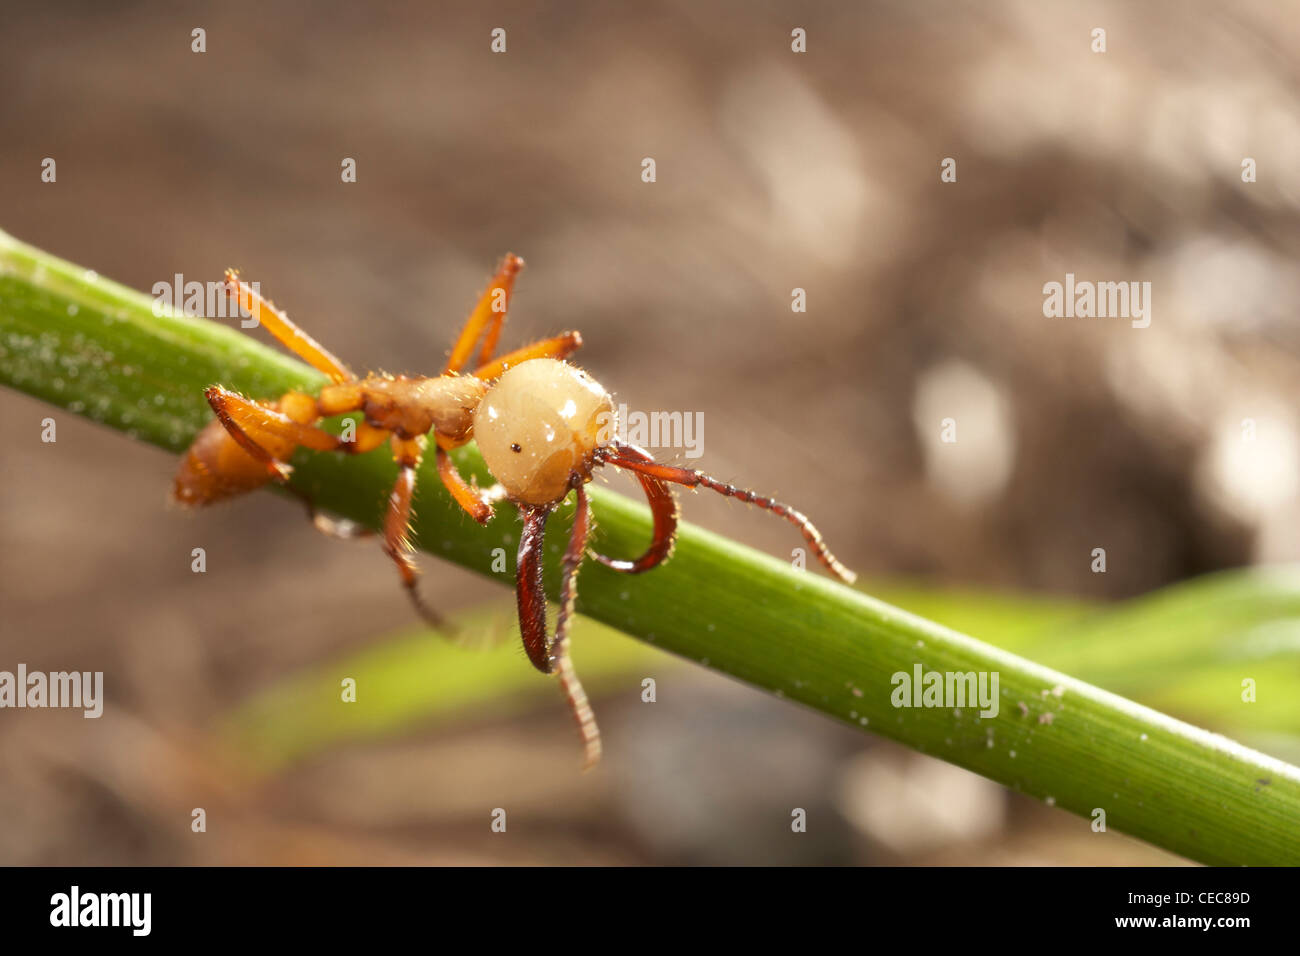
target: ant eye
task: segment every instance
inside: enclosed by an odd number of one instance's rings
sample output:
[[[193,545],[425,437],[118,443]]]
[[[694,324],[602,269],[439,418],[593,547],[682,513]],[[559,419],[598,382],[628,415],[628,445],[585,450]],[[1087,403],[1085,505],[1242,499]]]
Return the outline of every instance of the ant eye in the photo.
[[[521,453],[521,446],[517,443],[512,443],[510,447],[511,447],[512,452],[517,453]]]

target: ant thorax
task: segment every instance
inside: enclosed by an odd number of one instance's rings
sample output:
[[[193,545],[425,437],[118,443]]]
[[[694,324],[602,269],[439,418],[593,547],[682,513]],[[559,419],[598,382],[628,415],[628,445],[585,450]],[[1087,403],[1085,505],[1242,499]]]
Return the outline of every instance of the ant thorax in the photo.
[[[534,359],[510,368],[491,387],[479,405],[474,418],[474,437],[488,468],[514,503],[537,506],[553,505],[567,495],[574,472],[584,479],[590,476],[595,449],[614,434],[614,405],[606,390],[582,369],[554,359]]]
[[[487,384],[472,376],[449,376],[418,378],[372,376],[361,383],[365,399],[363,410],[369,424],[411,437],[434,432],[457,445],[468,441],[472,433],[475,411],[487,390]]]

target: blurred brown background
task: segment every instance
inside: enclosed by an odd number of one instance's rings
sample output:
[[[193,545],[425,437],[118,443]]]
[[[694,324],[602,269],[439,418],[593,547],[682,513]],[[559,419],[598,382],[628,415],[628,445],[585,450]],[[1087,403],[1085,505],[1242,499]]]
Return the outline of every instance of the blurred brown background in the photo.
[[[205,281],[236,264],[353,367],[432,372],[500,254],[526,256],[505,343],[581,328],[584,365],[633,408],[703,411],[706,468],[835,518],[827,533],[842,558],[867,577],[914,576],[934,584],[1120,599],[1211,569],[1297,557],[1297,293],[1300,289],[1300,17],[1291,3],[1210,4],[649,3],[6,5],[0,40],[0,229],[144,291],[177,273]],[[607,733],[607,764],[597,776],[576,775],[570,721],[559,705],[329,753],[251,790],[229,779],[199,743],[208,724],[240,699],[305,665],[411,624],[411,613],[379,551],[321,540],[295,509],[267,494],[191,517],[164,506],[174,460],[62,415],[57,446],[37,442],[38,403],[10,392],[0,397],[4,474],[0,513],[0,665],[106,670],[111,706],[100,722],[55,712],[0,715],[0,863],[384,862],[513,863],[1165,862],[1169,857],[1121,838],[1096,841],[1077,820],[694,668],[645,727],[635,692],[597,702]],[[1153,282],[1152,327],[1138,331],[1121,319],[1044,319],[1042,285],[1065,276]],[[795,546],[788,528],[721,500],[692,497],[689,519],[780,555]],[[425,558],[427,595],[448,611],[506,597],[495,584]],[[804,840],[789,834],[789,806],[805,806],[820,822]],[[516,808],[506,839],[487,832],[494,806]],[[201,539],[213,571],[191,575],[188,551]],[[209,807],[207,838],[189,833],[189,807]],[[938,445],[940,420],[959,420],[958,444]],[[1107,548],[1108,574],[1089,573],[1092,548]],[[507,29],[508,53],[489,52],[492,28]],[[58,184],[39,182],[45,156],[57,158]],[[940,183],[942,158],[957,159],[958,182]],[[340,183],[342,158],[357,159],[357,183]],[[790,52],[792,28],[807,30],[808,53]],[[1092,28],[1107,29],[1107,53],[1090,52]],[[1257,420],[1259,442],[1239,441],[1243,418]],[[1258,183],[1241,182],[1242,158],[1257,160]],[[808,313],[791,313],[793,288],[807,290]],[[657,160],[657,183],[641,182],[642,158]],[[206,29],[207,53],[190,52],[193,28]]]

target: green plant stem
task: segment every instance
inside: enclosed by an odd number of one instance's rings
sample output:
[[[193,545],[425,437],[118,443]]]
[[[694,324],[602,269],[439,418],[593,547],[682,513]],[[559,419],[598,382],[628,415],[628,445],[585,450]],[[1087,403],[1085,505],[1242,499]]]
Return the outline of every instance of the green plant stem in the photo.
[[[651,574],[627,578],[589,561],[582,573],[578,610],[610,626],[867,731],[875,732],[1077,813],[1088,821],[1104,809],[1106,825],[1205,863],[1298,864],[1300,856],[1300,769],[889,605],[685,523],[673,560]],[[216,322],[174,315],[154,316],[149,298],[0,235],[0,382],[178,453],[210,417],[201,390],[216,382],[260,398],[320,386],[322,377],[302,364]],[[415,532],[423,550],[509,584],[510,578],[493,572],[494,549],[505,548],[512,564],[519,523],[508,507],[484,530],[451,506],[430,466],[422,469]],[[296,456],[293,482],[326,509],[376,528],[396,469],[383,452],[354,458],[328,454]],[[980,719],[975,708],[894,707],[892,676],[918,667],[927,672],[997,672],[1001,684],[998,715]],[[595,486],[590,490],[602,552],[637,554],[650,537],[646,508]],[[553,596],[570,508],[552,521],[546,585]],[[458,453],[461,466],[485,480],[487,476],[474,449]],[[574,647],[579,672],[583,648]]]

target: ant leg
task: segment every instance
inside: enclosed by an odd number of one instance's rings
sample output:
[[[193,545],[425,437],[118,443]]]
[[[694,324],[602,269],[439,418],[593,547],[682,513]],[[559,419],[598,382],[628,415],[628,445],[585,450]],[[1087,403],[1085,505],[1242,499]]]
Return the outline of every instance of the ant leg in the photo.
[[[577,490],[577,508],[573,515],[573,527],[564,556],[563,576],[560,580],[560,610],[555,622],[555,640],[546,640],[546,594],[542,587],[542,548],[551,507],[523,507],[524,531],[519,540],[519,579],[515,588],[519,603],[519,629],[529,661],[543,674],[557,674],[577,725],[584,751],[584,770],[590,770],[601,758],[601,734],[581,683],[568,656],[568,631],[573,618],[573,602],[577,597],[577,571],[586,552],[586,540],[591,530],[591,511],[581,479],[575,476],[572,483]]]
[[[579,728],[579,732],[584,748],[584,772],[591,769],[601,760],[602,748],[600,732],[594,714],[584,690],[574,670],[571,660],[567,654],[559,658],[557,664],[557,672],[560,683]]]
[[[300,425],[311,425],[323,415],[355,410],[361,406],[361,396],[355,386],[338,385],[326,387],[320,400],[304,393],[288,392],[278,402],[278,410]],[[291,486],[286,486],[290,492],[302,501],[315,528],[326,536],[341,539],[352,539],[372,536],[373,531],[348,519],[334,519],[320,512],[309,495]],[[364,453],[376,448],[389,438],[391,432],[363,423],[354,423],[355,433],[350,441],[339,440],[338,450],[354,454]],[[332,397],[326,402],[326,393],[332,393]],[[355,397],[348,398],[355,391]]]
[[[638,472],[634,472],[643,489],[651,509],[653,524],[652,541],[646,552],[632,561],[615,559],[593,552],[592,556],[601,563],[617,571],[635,574],[647,571],[666,561],[671,555],[674,546],[677,527],[680,512],[676,498],[666,481]],[[655,463],[652,457],[635,446],[624,445],[619,447],[619,452],[627,458],[649,464]]]
[[[541,340],[513,351],[492,362],[482,365],[472,373],[475,377],[488,381],[498,378],[510,367],[532,359],[545,358],[565,359],[583,345],[581,335],[576,331],[571,331],[549,339]]]
[[[320,390],[318,397],[312,400],[314,414],[318,417],[330,417],[360,410],[366,405],[366,396],[362,386],[358,383],[345,382],[326,386]]]
[[[247,442],[250,432],[257,432],[279,444],[288,443],[320,451],[336,450],[356,454],[372,451],[389,438],[391,432],[362,422],[357,424],[354,437],[348,441],[313,425],[323,414],[330,415],[353,409],[324,408],[312,397],[303,393],[287,392],[272,408],[218,386],[211,386],[205,393],[211,406],[236,441],[260,461],[268,450],[255,440],[252,448]]]
[[[591,525],[589,504],[582,481],[575,476],[576,506],[569,544],[564,555],[559,608],[552,653],[561,686],[570,705],[584,746],[584,770],[590,769],[599,761],[602,749],[599,729],[586,695],[573,667],[568,652],[568,638],[576,595],[576,581],[579,568],[586,552],[586,544]]]
[[[311,425],[321,415],[317,400],[303,393],[290,392],[281,397],[276,408],[268,408],[215,385],[206,392],[208,399],[222,424],[234,440],[255,459],[265,465],[277,479],[287,479],[291,467],[279,461],[275,452],[284,457],[299,445],[320,450],[336,450],[352,453],[364,453],[377,447],[391,435],[388,431],[360,422],[354,440],[346,441]],[[327,536],[346,539],[370,536],[374,532],[347,519],[334,519],[319,512],[311,498],[305,492],[286,485],[289,491],[302,501],[314,526]]]
[[[354,385],[325,386],[319,397],[297,392],[286,393],[277,401],[277,410],[300,425],[311,426],[322,418],[358,411],[364,406],[365,399],[361,389]],[[351,454],[361,454],[374,450],[388,440],[392,434],[389,430],[372,425],[364,419],[358,421],[350,420],[353,431],[349,439],[337,438],[337,450]]]
[[[569,543],[564,556],[559,610],[554,639],[548,641],[542,564],[545,524],[554,506],[521,508],[524,524],[518,555],[517,597],[522,640],[530,661],[543,673],[556,673],[578,725],[584,745],[586,770],[599,761],[601,750],[599,730],[585,693],[568,657],[567,646],[575,599],[577,573],[586,551],[586,543],[591,527],[589,503],[581,479],[575,475],[571,482],[577,493],[577,504]]]
[[[416,472],[422,457],[420,443],[414,439],[402,439],[394,435],[392,439],[393,455],[399,466],[399,473],[390,497],[384,524],[384,550],[396,564],[407,592],[418,613],[434,629],[447,631],[448,627],[444,619],[421,599],[418,589],[418,568],[412,557],[413,547],[409,537]]]
[[[491,282],[467,320],[451,351],[442,374],[459,373],[469,360],[475,344],[486,328],[487,332],[479,359],[480,365],[489,361],[497,343],[506,315],[516,276],[525,264],[521,257],[507,253]]]
[[[262,463],[276,480],[287,481],[292,468],[280,460],[299,445],[317,450],[334,450],[346,444],[337,437],[312,426],[297,422],[278,410],[265,406],[218,386],[211,386],[204,393],[218,418],[234,440],[256,460]]]
[[[287,348],[338,383],[355,380],[356,376],[347,366],[289,319],[284,313],[277,309],[256,290],[240,279],[238,271],[232,268],[225,272],[225,287],[228,294]]]
[[[820,533],[805,515],[793,508],[775,500],[718,480],[700,471],[655,463],[643,450],[623,443],[616,443],[597,450],[598,460],[654,478],[691,487],[705,487],[718,493],[756,506],[783,518],[798,527],[820,562],[834,575],[850,585],[856,580],[856,575],[839,561],[830,551]]]
[[[366,405],[366,395],[359,384],[344,383],[324,387],[316,399],[306,395],[296,396],[300,401],[294,406],[287,401],[289,395],[281,399],[280,407],[296,421],[310,423],[324,417],[331,417],[361,410]],[[376,449],[391,437],[391,431],[371,424],[363,418],[359,421],[352,419],[353,433],[352,439],[339,447],[342,452],[361,454]]]
[[[492,504],[479,494],[476,488],[467,483],[459,473],[447,450],[439,443],[436,453],[436,463],[440,479],[457,504],[481,525],[486,525],[493,516]]]

